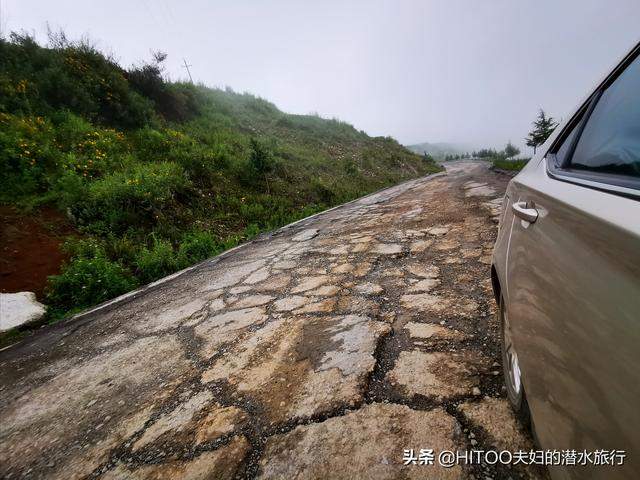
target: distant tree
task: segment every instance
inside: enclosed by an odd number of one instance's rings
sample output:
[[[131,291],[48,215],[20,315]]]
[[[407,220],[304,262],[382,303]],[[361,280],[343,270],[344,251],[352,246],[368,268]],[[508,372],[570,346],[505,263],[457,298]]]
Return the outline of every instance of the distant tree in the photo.
[[[543,144],[555,129],[558,124],[553,117],[547,117],[543,109],[540,109],[537,119],[532,123],[533,127],[532,131],[528,135],[525,140],[527,146],[533,147],[535,153],[538,146]]]
[[[430,163],[434,162],[434,158],[430,154],[425,151],[423,151],[423,160],[428,163]]]
[[[505,147],[504,152],[506,158],[514,157],[519,154],[520,154],[520,149],[515,146],[509,141]]]
[[[153,101],[157,109],[165,119],[172,121],[186,121],[199,113],[200,109],[193,89],[179,88],[169,84],[164,77],[164,63],[167,58],[167,53],[160,51],[151,51],[152,60],[139,66],[134,66],[124,73],[130,86],[139,93]]]
[[[476,152],[476,154],[478,158],[486,158],[495,157],[497,154],[496,150],[490,148],[488,149],[484,148]]]

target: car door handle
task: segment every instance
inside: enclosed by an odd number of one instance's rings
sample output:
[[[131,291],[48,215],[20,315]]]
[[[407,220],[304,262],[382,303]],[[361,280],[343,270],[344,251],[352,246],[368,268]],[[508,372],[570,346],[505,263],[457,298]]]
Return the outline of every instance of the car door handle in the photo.
[[[530,208],[527,202],[516,202],[512,204],[512,209],[515,215],[522,219],[534,224],[538,217],[538,211],[534,208]]]

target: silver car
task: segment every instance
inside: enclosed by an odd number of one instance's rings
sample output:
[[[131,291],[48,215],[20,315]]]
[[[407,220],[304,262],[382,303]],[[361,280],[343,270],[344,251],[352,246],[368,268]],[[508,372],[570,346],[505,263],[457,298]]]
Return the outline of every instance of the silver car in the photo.
[[[492,280],[502,327],[504,373],[509,401],[523,421],[529,422],[541,448],[593,453],[586,466],[559,465],[549,469],[552,478],[640,478],[640,45],[637,45],[552,135],[528,164],[509,184],[504,200],[500,228],[493,255]],[[592,466],[597,450],[620,450],[612,457],[616,466]]]

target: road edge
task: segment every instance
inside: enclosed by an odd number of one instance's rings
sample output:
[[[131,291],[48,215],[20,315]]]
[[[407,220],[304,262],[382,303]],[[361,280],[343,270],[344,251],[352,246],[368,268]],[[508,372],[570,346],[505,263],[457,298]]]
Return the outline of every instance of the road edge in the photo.
[[[397,188],[408,183],[435,178],[447,175],[447,170],[412,179],[375,191],[363,196],[300,219],[274,230],[260,234],[246,242],[224,251],[217,255],[209,258],[150,283],[106,301],[54,323],[40,327],[33,333],[48,331],[79,322],[84,319],[90,321],[86,317],[103,310],[108,309],[120,304],[125,304],[149,292],[153,291],[168,282],[206,265],[213,265],[240,249],[268,239],[276,235],[287,231],[299,225],[336,210],[348,206],[384,192],[391,189]],[[31,335],[11,344],[0,348],[0,352],[10,349],[21,344],[32,336]]]

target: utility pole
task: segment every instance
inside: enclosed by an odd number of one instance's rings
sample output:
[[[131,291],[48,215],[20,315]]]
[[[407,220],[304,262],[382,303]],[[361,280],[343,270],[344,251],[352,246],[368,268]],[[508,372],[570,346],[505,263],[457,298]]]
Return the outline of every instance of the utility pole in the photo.
[[[190,72],[189,67],[193,65],[189,64],[187,64],[186,59],[183,58],[184,65],[182,66],[187,70],[190,80],[190,81],[193,85],[193,80]]]

